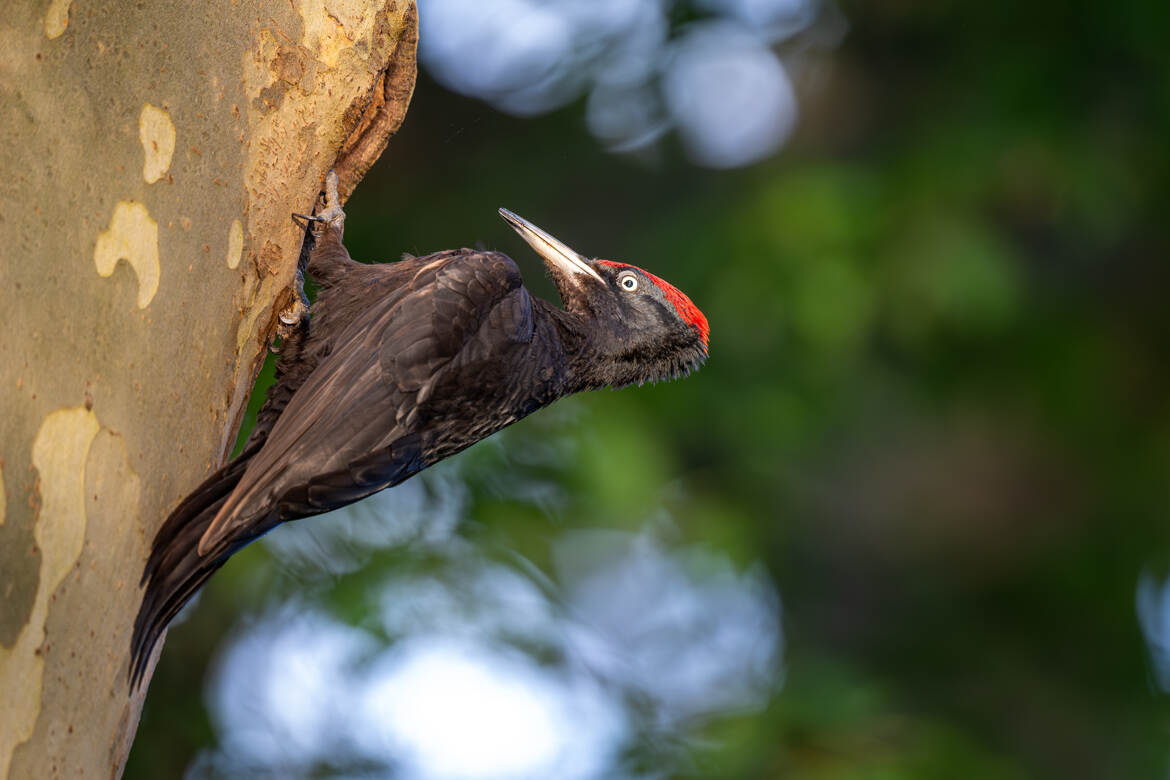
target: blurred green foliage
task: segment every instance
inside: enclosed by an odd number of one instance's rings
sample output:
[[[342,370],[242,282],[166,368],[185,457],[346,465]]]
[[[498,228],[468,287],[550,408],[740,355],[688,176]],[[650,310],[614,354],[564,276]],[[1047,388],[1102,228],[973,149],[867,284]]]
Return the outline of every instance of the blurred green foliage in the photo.
[[[555,297],[535,258],[494,215],[498,205],[516,209],[581,251],[643,264],[688,292],[712,322],[711,361],[682,383],[581,396],[553,423],[522,422],[505,445],[523,451],[545,437],[573,437],[572,462],[543,468],[563,483],[571,503],[553,511],[478,487],[466,532],[479,543],[512,549],[541,566],[552,533],[565,527],[638,527],[664,505],[687,540],[710,544],[743,565],[762,560],[784,600],[785,684],[766,709],[711,722],[694,751],[695,777],[901,778],[1148,777],[1165,773],[1167,709],[1151,682],[1133,604],[1138,572],[1169,562],[1170,396],[1166,393],[1170,336],[1163,297],[1170,281],[1170,144],[1170,4],[1126,0],[1112,4],[845,3],[850,33],[803,96],[799,135],[775,160],[749,170],[722,174],[690,168],[669,145],[655,161],[607,156],[584,131],[577,106],[540,119],[510,119],[421,80],[406,125],[350,202],[347,241],[355,258],[385,259],[481,242],[517,257],[534,291]],[[200,671],[232,618],[298,586],[256,544],[232,559],[166,646],[126,777],[176,776],[212,734],[201,702]],[[480,446],[460,457],[497,459]],[[357,596],[334,599],[343,613]]]

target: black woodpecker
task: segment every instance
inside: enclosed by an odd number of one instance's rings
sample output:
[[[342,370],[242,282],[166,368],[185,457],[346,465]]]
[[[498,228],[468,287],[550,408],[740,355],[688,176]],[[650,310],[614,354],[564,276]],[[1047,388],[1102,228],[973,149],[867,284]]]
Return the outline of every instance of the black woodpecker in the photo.
[[[582,257],[549,234],[503,208],[499,213],[542,257],[563,301],[563,309],[529,294],[514,261],[498,252],[457,249],[383,265],[353,262],[342,242],[344,220],[332,172],[326,182],[325,209],[314,218],[307,272],[320,285],[311,322],[290,330],[281,351],[276,380],[242,453],[206,479],[179,504],[158,531],[141,581],[146,587],[132,637],[130,679],[136,688],[163,629],[200,586],[237,550],[284,522],[331,511],[393,486],[562,397],[584,390],[660,381],[686,375],[704,362],[708,353],[708,321],[690,299],[666,281],[633,265]]]

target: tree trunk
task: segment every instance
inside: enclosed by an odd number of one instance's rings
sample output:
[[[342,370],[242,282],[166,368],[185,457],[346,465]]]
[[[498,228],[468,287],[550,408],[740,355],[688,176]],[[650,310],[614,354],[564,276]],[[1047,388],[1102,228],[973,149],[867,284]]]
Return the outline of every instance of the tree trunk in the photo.
[[[0,158],[0,287],[8,296],[0,310],[0,755],[0,777],[118,776],[132,741],[145,688],[131,695],[126,676],[131,628],[141,595],[138,582],[153,534],[170,510],[229,450],[280,310],[287,304],[302,237],[289,212],[310,212],[326,170],[336,165],[346,197],[400,125],[414,84],[416,28],[414,3],[407,0],[219,0],[197,3],[122,3],[103,0],[8,3],[0,23]]]

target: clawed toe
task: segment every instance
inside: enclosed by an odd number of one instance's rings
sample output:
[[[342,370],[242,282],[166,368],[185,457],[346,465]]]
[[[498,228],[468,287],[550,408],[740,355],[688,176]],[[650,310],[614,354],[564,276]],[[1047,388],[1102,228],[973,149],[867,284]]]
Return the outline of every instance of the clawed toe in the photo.
[[[339,178],[334,170],[330,169],[325,178],[326,194],[326,206],[330,208],[335,207],[339,207],[339,197],[338,192]]]
[[[309,310],[298,300],[295,305],[290,307],[278,315],[281,323],[287,326],[294,326],[300,324]]]

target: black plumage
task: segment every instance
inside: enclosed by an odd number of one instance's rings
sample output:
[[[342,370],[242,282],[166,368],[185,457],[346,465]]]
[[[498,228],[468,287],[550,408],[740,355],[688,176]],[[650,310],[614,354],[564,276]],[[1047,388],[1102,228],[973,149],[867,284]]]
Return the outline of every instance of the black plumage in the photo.
[[[280,523],[336,509],[398,483],[563,396],[582,390],[675,378],[697,368],[707,356],[707,321],[687,298],[666,282],[633,266],[583,258],[541,230],[503,209],[500,214],[541,254],[562,297],[563,309],[528,294],[514,261],[500,253],[459,249],[377,266],[353,262],[342,244],[343,215],[331,178],[326,210],[317,218],[307,271],[320,286],[310,326],[297,329],[285,339],[274,385],[242,454],[208,477],[170,515],[157,534],[142,578],[146,589],[132,638],[131,681],[136,685],[166,624],[231,554]]]

